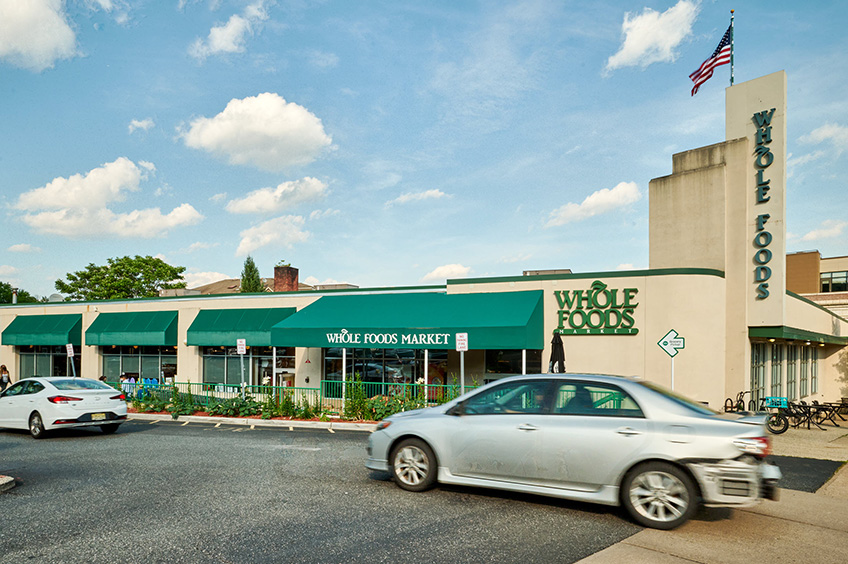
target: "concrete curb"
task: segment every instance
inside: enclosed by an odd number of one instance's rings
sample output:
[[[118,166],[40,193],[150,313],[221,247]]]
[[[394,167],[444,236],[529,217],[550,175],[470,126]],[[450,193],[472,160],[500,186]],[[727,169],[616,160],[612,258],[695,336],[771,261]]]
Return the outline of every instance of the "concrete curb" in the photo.
[[[0,475],[0,492],[4,492],[15,487],[16,483],[14,478],[10,476]]]
[[[175,420],[169,415],[141,413],[128,413],[128,420],[185,422],[204,423],[218,423],[234,425],[293,428],[303,428],[352,431],[372,432],[376,428],[376,423],[364,423],[337,421],[274,420],[268,420],[248,418],[215,417],[205,416],[181,416]]]

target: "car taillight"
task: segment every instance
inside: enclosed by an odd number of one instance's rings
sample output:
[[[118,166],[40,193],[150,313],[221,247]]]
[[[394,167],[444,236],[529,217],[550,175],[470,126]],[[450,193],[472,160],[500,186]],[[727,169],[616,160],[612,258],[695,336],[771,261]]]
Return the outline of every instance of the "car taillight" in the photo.
[[[110,397],[110,399],[115,400],[125,400],[126,398],[125,394],[121,393],[121,394]]]
[[[769,438],[765,436],[761,437],[735,439],[733,442],[735,446],[745,453],[751,454],[759,458],[764,458],[771,453],[771,443]]]
[[[65,404],[76,401],[82,401],[82,398],[67,396],[63,396],[53,396],[46,399],[51,402],[55,404]]]

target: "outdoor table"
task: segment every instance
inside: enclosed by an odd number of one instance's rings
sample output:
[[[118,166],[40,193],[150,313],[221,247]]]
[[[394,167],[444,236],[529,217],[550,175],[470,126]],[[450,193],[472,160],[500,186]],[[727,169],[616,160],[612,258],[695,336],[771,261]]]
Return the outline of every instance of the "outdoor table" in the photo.
[[[825,405],[831,406],[834,410],[836,415],[843,421],[848,421],[840,412],[841,409],[848,407],[848,404],[841,402],[825,402],[824,406]]]
[[[834,418],[837,414],[837,408],[828,403],[823,404],[814,404],[809,407],[813,408],[813,416],[820,420],[821,424],[828,420],[832,422],[834,426],[839,427],[839,425]],[[815,417],[820,415],[821,418]],[[820,423],[816,422],[817,426]]]

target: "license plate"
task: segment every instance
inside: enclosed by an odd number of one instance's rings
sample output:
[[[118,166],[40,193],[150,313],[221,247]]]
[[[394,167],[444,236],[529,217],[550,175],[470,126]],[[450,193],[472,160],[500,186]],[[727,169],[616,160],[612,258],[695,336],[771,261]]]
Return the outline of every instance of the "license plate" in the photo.
[[[105,420],[106,418],[106,414],[104,413],[93,413],[90,418],[94,421]]]

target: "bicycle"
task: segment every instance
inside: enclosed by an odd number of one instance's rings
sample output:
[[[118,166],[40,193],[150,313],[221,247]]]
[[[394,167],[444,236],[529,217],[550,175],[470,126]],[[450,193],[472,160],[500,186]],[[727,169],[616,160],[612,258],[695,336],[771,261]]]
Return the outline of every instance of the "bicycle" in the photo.
[[[752,395],[752,391],[748,390],[749,391],[742,391],[738,393],[735,400],[728,398],[725,400],[724,409],[725,412],[734,412],[745,411],[745,405],[744,398],[745,394]],[[755,411],[756,405],[755,400],[750,399],[748,403],[748,411]]]
[[[770,411],[766,421],[766,426],[769,431],[774,434],[781,434],[787,431],[789,427],[789,416],[795,416],[794,412],[792,412],[789,404],[787,398],[783,397],[766,396],[760,399],[760,406],[762,411],[767,411],[773,409],[777,411]]]

